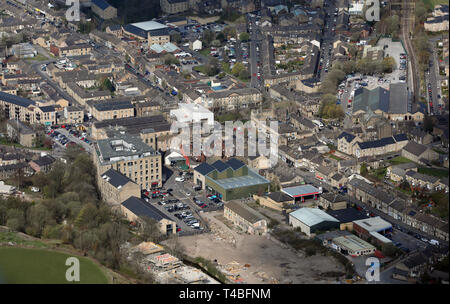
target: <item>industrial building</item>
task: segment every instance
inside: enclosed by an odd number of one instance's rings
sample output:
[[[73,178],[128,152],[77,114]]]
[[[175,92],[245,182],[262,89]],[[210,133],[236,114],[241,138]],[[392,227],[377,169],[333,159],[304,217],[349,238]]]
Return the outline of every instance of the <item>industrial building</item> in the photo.
[[[124,25],[123,30],[124,34],[143,41],[148,41],[149,47],[155,44],[164,45],[170,41],[169,29],[166,25],[159,23],[155,21],[146,21],[144,22],[135,23]]]
[[[381,217],[377,216],[378,217],[373,217],[365,219],[357,220],[353,222],[353,229],[356,234],[364,239],[374,239],[381,245],[388,243],[391,243],[391,241],[383,235],[392,232],[392,225],[388,222],[382,219]]]
[[[159,229],[161,233],[168,235],[172,234],[176,234],[176,222],[171,219],[155,207],[146,202],[138,197],[133,196],[121,203],[121,211],[124,216],[130,221],[135,222],[139,222],[139,217],[145,216],[155,220],[159,225]]]
[[[204,163],[201,164],[194,169],[194,183],[211,192],[216,194],[224,200],[227,201],[251,196],[256,193],[262,192],[263,193],[267,191],[270,181],[261,176],[248,167],[242,162],[234,158],[232,158],[226,162],[219,160],[212,164]]]
[[[241,203],[235,201],[227,203],[224,207],[224,217],[229,220],[233,222],[233,224],[239,227],[244,231],[250,234],[257,234],[261,235],[267,233],[267,223],[266,219],[255,211]]]
[[[339,220],[336,219],[328,214],[324,211],[317,208],[301,208],[288,214],[289,215],[289,224],[295,228],[300,228],[301,232],[305,233],[307,236],[311,236],[314,232],[319,230],[322,231],[332,229],[339,229]]]
[[[344,254],[347,254],[354,257],[362,255],[369,255],[375,253],[376,247],[354,235],[348,235],[344,236],[340,236],[333,239],[331,246],[335,249],[339,251]]]
[[[283,192],[292,197],[297,203],[299,201],[304,202],[306,198],[307,199],[310,198],[317,199],[318,197],[321,193],[321,189],[319,189],[311,185],[298,185],[300,186],[289,187],[283,188],[282,191]]]

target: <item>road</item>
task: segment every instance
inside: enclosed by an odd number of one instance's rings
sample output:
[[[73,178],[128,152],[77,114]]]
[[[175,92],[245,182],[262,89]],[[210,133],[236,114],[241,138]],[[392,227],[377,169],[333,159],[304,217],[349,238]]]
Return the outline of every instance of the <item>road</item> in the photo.
[[[430,104],[430,115],[437,115],[441,113],[439,106],[440,105],[444,108],[444,103],[442,99],[437,96],[442,96],[440,80],[439,69],[439,61],[437,56],[437,52],[434,39],[430,39],[430,48],[432,51],[432,55],[430,59],[431,67],[430,65],[428,71],[426,74],[427,86],[430,84],[431,86],[431,100],[428,91],[427,100],[432,102],[433,108]],[[427,91],[429,88],[427,87]]]
[[[262,35],[259,28],[256,24],[256,16],[252,17],[253,16],[248,16],[247,23],[249,28],[250,34],[249,53],[251,81],[250,83],[250,87],[255,88],[260,88],[262,83],[263,83],[262,79],[263,75],[260,76],[260,80],[259,81],[257,76],[259,71],[258,66],[258,62],[261,62],[260,54],[257,49],[261,50]]]
[[[318,77],[323,81],[327,74],[326,69],[331,68],[332,58],[332,49],[333,43],[335,38],[333,29],[335,28],[336,24],[334,15],[335,11],[335,4],[330,2],[328,6],[324,8],[326,15],[321,43],[320,53],[321,59],[318,71]],[[329,51],[331,47],[331,52]]]
[[[45,79],[50,86],[54,89],[65,99],[69,101],[71,105],[77,105],[78,103],[69,95],[63,90],[50,78],[48,74],[41,70],[40,66],[44,64],[48,64],[57,61],[55,59],[44,61],[43,61],[31,64],[32,69],[36,71],[41,77],[45,78]]]
[[[420,99],[420,77],[419,68],[416,62],[416,57],[410,36],[411,36],[414,31],[414,24],[412,24],[411,19],[407,16],[414,16],[415,12],[410,8],[410,3],[414,2],[414,0],[403,0],[403,10],[407,12],[402,17],[402,39],[405,43],[411,69],[411,79],[413,86],[408,88],[414,93],[414,102],[417,103]]]

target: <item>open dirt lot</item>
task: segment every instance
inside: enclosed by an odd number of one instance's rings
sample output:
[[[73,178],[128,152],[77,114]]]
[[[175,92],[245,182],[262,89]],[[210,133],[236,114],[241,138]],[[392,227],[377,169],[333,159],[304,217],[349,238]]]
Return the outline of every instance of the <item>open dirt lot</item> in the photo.
[[[244,234],[230,228],[221,221],[221,212],[211,212],[205,215],[213,233],[182,237],[178,238],[187,255],[194,257],[200,256],[213,261],[217,260],[220,269],[230,277],[239,278],[246,283],[332,283],[336,281],[336,275],[332,274],[327,275],[326,272],[344,272],[344,267],[331,257],[319,256],[306,257],[300,252],[296,252],[278,241],[266,236],[255,236]]]

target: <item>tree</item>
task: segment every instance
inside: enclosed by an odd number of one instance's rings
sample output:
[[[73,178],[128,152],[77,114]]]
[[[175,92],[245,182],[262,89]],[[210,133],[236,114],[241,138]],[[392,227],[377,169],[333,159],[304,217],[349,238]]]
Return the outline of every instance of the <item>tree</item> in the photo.
[[[248,33],[244,32],[242,32],[241,34],[240,32],[239,38],[240,40],[245,42],[249,40],[250,39],[250,35]]]
[[[216,37],[216,40],[220,41],[220,44],[224,43],[226,39],[226,38],[223,32],[219,32]]]
[[[428,132],[432,132],[434,128],[434,121],[432,117],[427,115],[424,117],[423,124],[424,131]]]
[[[167,54],[163,57],[164,61],[165,64],[167,65],[176,64],[174,65],[179,65],[180,63],[178,59],[172,54],[168,53],[170,54]]]
[[[210,46],[212,41],[214,40],[216,35],[215,34],[213,31],[209,30],[205,30],[203,33],[202,38],[203,41],[202,41],[206,46]]]
[[[221,44],[220,40],[216,39],[211,42],[211,46],[218,47],[222,46],[221,45]]]
[[[239,74],[239,79],[243,80],[244,81],[249,79],[250,77],[250,72],[246,69],[242,70]]]
[[[98,82],[99,82],[99,89],[101,90],[113,92],[115,90],[114,86],[111,81],[108,77],[103,77],[101,78],[100,78]]]
[[[386,73],[391,73],[395,67],[396,63],[394,58],[389,56],[388,56],[384,58],[382,62],[383,66],[383,72]]]
[[[244,64],[240,62],[236,62],[233,67],[231,73],[235,76],[239,76],[240,72],[245,69],[245,68]]]
[[[226,26],[223,30],[222,32],[224,35],[226,39],[228,39],[232,37],[236,37],[236,28],[233,26]]]
[[[205,67],[205,71],[208,76],[213,76],[219,73],[219,62],[216,58],[212,58]]]
[[[158,223],[153,219],[146,216],[141,216],[140,218],[142,223],[141,226],[141,236],[143,240],[143,241],[147,241],[158,242],[161,236],[161,234],[158,228]]]
[[[171,34],[170,37],[170,41],[177,43],[177,44],[181,42],[181,37],[180,33],[176,32],[175,32]]]
[[[366,163],[362,163],[360,166],[360,173],[363,177],[364,176],[368,174],[367,164]]]

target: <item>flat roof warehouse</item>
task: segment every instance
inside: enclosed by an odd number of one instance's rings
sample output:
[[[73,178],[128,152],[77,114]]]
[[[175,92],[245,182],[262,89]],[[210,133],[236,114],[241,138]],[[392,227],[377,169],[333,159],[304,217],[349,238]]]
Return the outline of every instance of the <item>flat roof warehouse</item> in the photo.
[[[294,198],[309,196],[313,195],[320,194],[320,190],[315,187],[311,185],[302,185],[298,186],[285,188],[282,189],[283,192]]]

